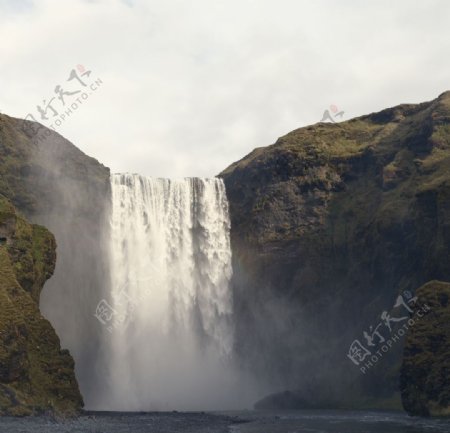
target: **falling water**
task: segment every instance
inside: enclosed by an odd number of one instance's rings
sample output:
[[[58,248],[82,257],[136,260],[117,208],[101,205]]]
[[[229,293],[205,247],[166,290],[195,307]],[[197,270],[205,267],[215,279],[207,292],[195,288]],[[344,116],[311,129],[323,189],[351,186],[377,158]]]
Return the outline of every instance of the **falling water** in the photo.
[[[112,176],[111,285],[111,304],[117,319],[109,329],[109,372],[110,393],[105,400],[109,409],[122,410],[216,409],[232,406],[236,378],[231,369],[233,338],[231,317],[233,312],[232,295],[229,282],[232,274],[228,206],[224,184],[221,179],[188,178],[177,180],[148,178],[137,175],[120,174]]]

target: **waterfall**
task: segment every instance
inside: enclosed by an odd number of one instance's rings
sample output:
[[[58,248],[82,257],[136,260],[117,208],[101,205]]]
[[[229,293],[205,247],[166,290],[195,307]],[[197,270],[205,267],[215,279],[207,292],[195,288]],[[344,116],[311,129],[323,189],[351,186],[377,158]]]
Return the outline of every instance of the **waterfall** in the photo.
[[[103,398],[105,408],[112,410],[186,410],[223,408],[232,405],[236,377],[231,373],[233,338],[232,320],[233,306],[230,282],[232,274],[230,240],[230,223],[225,188],[222,179],[187,178],[178,180],[146,178],[138,175],[119,174],[112,176],[112,206],[110,252],[111,276],[111,293],[103,308],[110,308],[109,321],[104,321],[108,345],[108,395]]]

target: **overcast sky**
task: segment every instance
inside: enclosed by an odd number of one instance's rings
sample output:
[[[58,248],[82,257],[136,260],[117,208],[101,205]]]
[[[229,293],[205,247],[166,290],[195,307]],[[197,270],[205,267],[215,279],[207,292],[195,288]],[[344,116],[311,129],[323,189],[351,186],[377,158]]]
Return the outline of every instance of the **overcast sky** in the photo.
[[[90,0],[0,0],[0,111],[18,118],[31,114],[47,126],[57,119],[49,108],[47,112],[48,121],[41,120],[37,106],[51,101],[58,116],[82,94],[64,95],[65,108],[55,92],[57,84],[66,92],[86,90],[87,99],[56,129],[86,153],[96,158],[116,172],[134,172],[157,177],[213,176],[257,147],[273,143],[277,138],[296,128],[320,121],[324,110],[334,104],[345,112],[343,120],[404,102],[420,102],[433,99],[450,87],[450,0],[409,1],[231,0]],[[86,88],[75,78],[67,82],[72,68],[81,74],[83,67],[92,72],[89,76],[80,77]],[[93,89],[90,85],[97,79],[102,81]]]

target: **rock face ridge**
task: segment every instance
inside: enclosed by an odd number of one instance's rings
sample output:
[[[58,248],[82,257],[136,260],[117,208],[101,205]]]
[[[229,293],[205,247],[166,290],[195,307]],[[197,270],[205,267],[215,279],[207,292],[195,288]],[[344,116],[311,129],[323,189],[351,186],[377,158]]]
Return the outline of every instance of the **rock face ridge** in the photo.
[[[400,294],[414,290],[430,280],[450,281],[450,91],[433,101],[417,105],[405,104],[338,124],[317,124],[291,132],[268,148],[259,148],[223,172],[231,211],[237,351],[259,378],[268,378],[268,388],[296,390],[282,395],[286,403],[308,401],[311,395],[330,406],[338,400],[343,407],[397,407],[402,345],[397,345],[367,374],[362,374],[347,358],[349,344],[378,322],[381,311],[388,310]],[[54,132],[37,141],[23,122],[0,114],[0,173],[1,215],[8,216],[0,222],[0,316],[6,325],[0,338],[5,338],[0,354],[0,406],[3,413],[23,414],[51,410],[76,410],[82,403],[72,376],[73,362],[66,350],[61,352],[58,339],[47,321],[41,317],[36,303],[40,298],[42,310],[56,328],[64,347],[69,347],[74,356],[80,386],[89,403],[95,403],[99,387],[95,379],[102,375],[98,334],[99,328],[92,314],[102,294],[107,265],[103,243],[109,210],[109,171]],[[441,361],[417,380],[419,391],[410,388],[409,379],[424,374],[423,365],[415,356],[418,347],[424,354],[437,332],[413,330],[407,340],[402,375],[402,400],[409,413],[443,413],[449,389],[432,371],[448,377],[448,371]],[[55,234],[58,247],[58,259],[55,272],[40,297],[41,286],[53,271],[54,264],[52,238],[44,228],[29,225],[12,206],[33,223],[43,224]],[[441,286],[431,285],[431,298],[442,291]],[[31,322],[19,312],[23,308],[30,311]],[[436,384],[438,395],[430,394],[430,384]]]
[[[59,339],[49,322],[41,314],[38,306],[40,293],[45,282],[53,273],[56,260],[56,244],[53,235],[44,227],[30,224],[18,214],[11,203],[0,194],[0,414],[17,415],[27,415],[43,413],[75,414],[82,408],[83,402],[75,377],[73,360],[67,350],[61,350]]]
[[[405,104],[340,123],[320,123],[293,131],[270,146],[257,149],[222,172],[230,204],[234,261],[234,286],[238,351],[257,375],[269,377],[269,387],[275,390],[285,389],[300,390],[296,395],[300,400],[313,390],[318,399],[334,400],[350,407],[370,406],[399,407],[398,384],[403,345],[395,345],[369,373],[363,374],[346,358],[350,343],[358,337],[364,343],[363,332],[376,325],[382,312],[391,308],[397,297],[406,291],[414,292],[416,288],[431,280],[450,281],[450,92],[446,92],[433,101],[415,105]]]
[[[34,123],[0,114],[0,194],[6,197],[28,221],[45,226],[54,234],[58,248],[58,257],[53,277],[47,281],[40,297],[41,312],[54,326],[64,348],[68,348],[75,359],[76,374],[85,401],[89,408],[95,401],[97,394],[103,392],[97,381],[104,377],[101,361],[103,351],[99,344],[102,327],[93,315],[97,304],[102,298],[108,279],[108,256],[105,245],[108,234],[109,199],[110,191],[109,170],[94,159],[86,155],[57,133]],[[33,298],[37,299],[36,289]]]

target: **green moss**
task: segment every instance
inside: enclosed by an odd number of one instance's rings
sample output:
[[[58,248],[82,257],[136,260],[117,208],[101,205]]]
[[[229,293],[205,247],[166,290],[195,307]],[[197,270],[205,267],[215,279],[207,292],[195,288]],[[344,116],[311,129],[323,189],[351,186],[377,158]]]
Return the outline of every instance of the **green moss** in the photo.
[[[301,389],[305,380],[302,365],[317,366],[317,388],[326,389],[325,371],[331,370],[329,381],[338,382],[337,391],[350,389],[355,408],[361,401],[386,402],[398,392],[398,381],[401,362],[401,344],[391,350],[371,373],[353,380],[342,349],[356,338],[355,329],[367,330],[402,291],[412,291],[427,281],[438,278],[450,281],[450,146],[450,92],[433,101],[416,105],[406,104],[336,124],[320,123],[292,131],[270,146],[256,149],[246,157],[232,165],[222,173],[230,205],[236,293],[240,294],[239,305],[246,311],[265,311],[269,317],[243,317],[241,329],[251,328],[258,343],[271,348],[265,354],[266,360],[244,340],[237,343],[256,366],[263,364],[262,373],[268,368],[283,371],[282,377],[298,377],[297,387]],[[278,324],[278,317],[270,317],[270,312],[262,301],[258,310],[252,306],[262,298],[280,304],[286,313],[282,332],[273,331],[268,338],[261,329],[267,329],[267,323]],[[309,344],[296,341],[303,335],[313,335],[316,341],[327,342],[326,349],[315,353]]]
[[[450,371],[450,283],[431,281],[417,290],[416,294],[418,298],[416,312],[423,305],[428,305],[429,311],[423,318],[417,319],[415,324],[409,329],[404,351],[404,356],[401,375],[401,384],[402,398],[405,409],[412,415],[422,415],[445,416],[450,415],[450,385],[449,381]]]
[[[22,217],[18,215],[4,197],[0,197],[0,209],[7,210],[9,220],[15,222],[3,228],[8,237],[8,244],[0,247],[0,413],[19,416],[45,412],[52,412],[64,414],[75,414],[83,405],[74,374],[74,363],[68,351],[61,351],[59,339],[48,321],[41,316],[38,305],[39,295],[44,283],[52,274],[56,258],[54,238],[44,227],[31,225]]]
[[[86,155],[54,131],[46,130],[46,140],[36,141],[29,131],[31,123],[0,114],[0,246],[5,248],[10,259],[10,266],[16,280],[17,293],[25,292],[34,304],[35,316],[40,312],[36,310],[44,282],[52,275],[56,258],[54,237],[45,228],[31,225],[26,221],[46,221],[56,233],[60,234],[63,242],[76,242],[78,233],[86,237],[85,226],[94,233],[94,228],[103,222],[108,204],[104,198],[108,197],[110,173],[108,169]],[[68,353],[48,352],[43,358],[38,353],[22,347],[18,353],[25,353],[27,362],[32,363],[24,370],[30,377],[22,383],[5,384],[3,390],[8,401],[18,400],[18,407],[31,407],[33,411],[46,410],[49,406],[75,408],[80,407],[80,399],[77,385],[73,378],[73,361]],[[59,347],[59,343],[52,329],[38,321],[27,322],[25,329],[34,329],[25,340],[38,337],[42,332],[52,350]],[[66,218],[76,220],[77,225],[67,237],[61,234]],[[81,263],[86,259],[80,259],[75,267],[82,267]],[[56,369],[53,360],[60,362]],[[88,324],[81,333],[88,332]],[[77,270],[66,270],[75,275]],[[100,271],[95,279],[101,280]],[[42,399],[37,399],[36,394],[42,395]],[[0,408],[5,406],[1,399]]]

